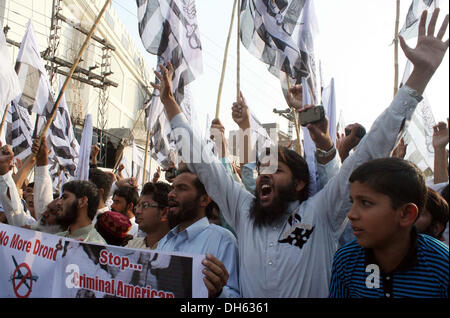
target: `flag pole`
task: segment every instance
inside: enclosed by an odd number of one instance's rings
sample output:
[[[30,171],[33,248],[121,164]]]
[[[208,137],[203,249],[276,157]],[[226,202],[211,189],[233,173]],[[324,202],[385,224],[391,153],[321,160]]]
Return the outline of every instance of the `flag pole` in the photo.
[[[150,130],[147,130],[147,134],[145,150],[144,164],[143,179],[142,184],[143,186],[146,182],[146,168],[147,164],[148,152],[150,137]],[[150,159],[151,161],[151,158]]]
[[[296,108],[292,108],[293,119],[294,121],[297,138],[297,152],[300,156],[301,154],[301,149],[300,136],[300,132],[298,124]],[[286,78],[288,90],[288,94],[291,87],[290,85],[289,76],[286,72]]]
[[[125,145],[127,145],[129,141],[130,140],[134,130],[142,114],[143,112],[144,114],[145,109],[141,109],[141,112],[135,122],[133,127],[130,132],[129,136],[127,138],[125,144],[124,142],[124,147],[123,147],[119,156],[117,157],[116,162],[113,169],[113,172],[116,172],[116,170],[122,157],[125,147]]]
[[[60,189],[61,189],[62,178],[61,175],[62,169],[60,165],[59,164],[58,162],[58,183],[57,188]]]
[[[111,1],[112,0],[106,0],[104,5],[96,19],[96,20],[85,40],[85,41],[79,52],[69,73],[63,85],[56,101],[50,118],[41,132],[38,144],[41,145],[43,136],[45,136],[56,115],[57,111],[63,95],[68,85],[69,81],[72,77],[81,59],[82,55],[87,47],[88,44],[94,33],[94,32]]]
[[[240,85],[240,34],[241,20],[240,16],[241,12],[241,2],[242,1],[238,0],[237,7],[237,99],[235,100],[239,100],[240,96],[240,90],[241,92]]]
[[[7,104],[5,108],[5,109],[2,119],[0,127],[0,135],[1,135],[4,125],[4,124],[6,120],[6,118],[10,105],[11,104]]]
[[[396,0],[396,17],[395,28],[394,49],[394,60],[395,58],[394,67],[394,98],[397,93],[398,89],[399,75],[399,61],[398,63],[399,55],[399,35],[398,37],[399,29],[400,8],[400,0]]]
[[[219,118],[220,108],[220,103],[222,94],[224,79],[226,69],[228,54],[229,46],[231,38],[233,25],[234,25],[234,21],[236,9],[237,4],[238,0],[234,0],[234,4],[233,5],[231,21],[230,25],[227,39],[226,44],[224,56],[222,70],[217,100],[216,109],[216,117],[214,118]]]

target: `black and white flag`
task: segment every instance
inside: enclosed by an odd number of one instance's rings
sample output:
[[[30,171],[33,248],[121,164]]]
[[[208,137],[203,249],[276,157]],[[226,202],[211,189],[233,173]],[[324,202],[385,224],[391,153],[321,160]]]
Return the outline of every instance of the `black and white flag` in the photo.
[[[60,103],[56,116],[49,128],[47,135],[47,140],[49,147],[52,151],[52,159],[56,160],[60,168],[67,172],[70,177],[75,177],[75,172],[78,162],[79,144],[75,137],[72,124],[69,110],[66,101],[65,96],[63,96]],[[62,88],[62,83],[59,84]]]
[[[405,159],[414,163],[429,176],[434,169],[434,149],[432,143],[433,134],[434,132],[433,127],[436,123],[429,100],[427,98],[424,93],[424,98],[418,105],[412,117],[404,136],[404,142],[408,145]],[[412,71],[413,67],[412,63],[409,60],[406,65],[402,81],[402,85],[406,83]]]
[[[7,127],[6,142],[11,146],[16,158],[22,160],[22,161],[30,155],[33,142],[32,137],[33,124],[30,116],[27,110],[19,105],[17,105],[15,101],[11,101],[11,104],[8,110],[7,121],[8,125]]]
[[[320,86],[317,82],[318,67],[315,60],[313,42],[318,30],[313,4],[311,0],[242,0],[241,15],[241,41],[250,53],[268,65],[271,73],[280,78],[281,82],[287,86],[286,75],[290,78],[291,84],[300,84],[302,78],[308,78],[308,83],[313,92],[315,99]]]
[[[428,14],[427,19],[430,20],[432,13],[435,9],[439,7],[438,0],[413,0],[413,1],[409,9],[407,14],[405,23],[399,33],[405,40],[407,40],[418,36],[418,28],[421,15],[423,11],[427,10]]]
[[[191,120],[192,106],[186,97],[189,84],[199,75],[203,72],[202,49],[198,27],[195,0],[136,0],[138,8],[139,32],[144,46],[148,52],[158,56],[158,64],[166,65],[170,61],[174,68],[173,87],[176,100],[189,120]],[[171,151],[170,141],[167,137],[170,132],[170,126],[164,113],[164,109],[159,97],[159,91],[155,90],[152,99],[147,119],[147,127],[152,130],[152,135],[163,139],[156,139],[152,136],[152,141],[153,153],[161,149],[161,154],[167,159],[167,153]]]
[[[54,104],[54,98],[52,94],[51,86],[49,80],[43,61],[40,55],[35,37],[31,20],[28,23],[26,32],[21,44],[18,55],[16,65],[16,70],[22,90],[22,95],[17,99],[18,104],[37,114],[48,118],[52,111]]]

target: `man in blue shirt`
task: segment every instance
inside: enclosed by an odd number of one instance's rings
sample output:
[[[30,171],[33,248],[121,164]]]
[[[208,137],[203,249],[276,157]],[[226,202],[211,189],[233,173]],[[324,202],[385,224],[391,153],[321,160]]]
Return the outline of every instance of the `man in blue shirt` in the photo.
[[[186,167],[177,170],[177,176],[173,182],[173,189],[169,194],[169,210],[168,217],[170,226],[174,228],[158,242],[157,250],[168,252],[178,252],[194,254],[206,254],[206,259],[202,262],[206,267],[203,272],[205,285],[208,289],[210,298],[221,297],[239,297],[240,293],[238,281],[238,253],[236,239],[230,231],[214,224],[210,224],[206,216],[205,210],[211,201],[203,185],[195,174],[191,173]]]

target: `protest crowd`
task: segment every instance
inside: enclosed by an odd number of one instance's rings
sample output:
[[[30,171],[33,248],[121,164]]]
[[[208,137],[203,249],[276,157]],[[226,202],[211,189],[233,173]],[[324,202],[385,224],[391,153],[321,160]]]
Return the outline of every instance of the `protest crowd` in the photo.
[[[440,65],[450,44],[443,39],[450,21],[447,14],[441,26],[436,25],[439,12],[437,8],[430,13],[425,10],[419,18],[417,45],[412,49],[400,36],[400,47],[412,65],[412,72],[400,87],[391,104],[379,109],[379,116],[369,130],[357,123],[345,127],[345,132],[332,136],[327,115],[303,125],[311,141],[312,153],[304,143],[304,153],[293,143],[288,147],[254,142],[252,115],[242,92],[229,110],[239,130],[240,163],[229,160],[224,127],[218,117],[211,122],[209,140],[204,140],[192,125],[181,106],[180,77],[189,75],[170,52],[165,52],[151,85],[158,93],[158,102],[170,125],[177,156],[169,165],[162,165],[154,175],[152,181],[139,186],[136,178],[122,177],[123,165],[110,172],[97,166],[98,147],[94,145],[88,150],[85,177],[66,180],[55,188],[49,161],[57,141],[54,137],[37,135],[27,158],[18,164],[12,145],[2,144],[0,150],[0,224],[49,234],[81,242],[155,252],[203,255],[201,279],[209,298],[377,298],[429,297],[449,298],[449,166],[447,146],[449,142],[449,122],[443,118],[433,129],[434,167],[432,178],[428,178],[415,164],[405,159],[407,145],[403,136],[429,82]],[[318,104],[308,98],[308,81],[297,81],[285,89],[287,104],[301,120]],[[8,104],[17,96],[0,96],[1,103]],[[140,19],[141,36],[147,34],[144,23],[149,17]],[[0,75],[1,86],[6,87],[11,79]],[[157,269],[164,275],[163,259],[158,259]],[[33,179],[29,175],[35,165]]]

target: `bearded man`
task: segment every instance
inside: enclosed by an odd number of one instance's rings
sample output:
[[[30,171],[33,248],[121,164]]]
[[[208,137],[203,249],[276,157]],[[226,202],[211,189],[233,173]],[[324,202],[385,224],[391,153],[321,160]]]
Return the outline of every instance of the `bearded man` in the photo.
[[[64,228],[68,227],[67,231],[62,232],[55,234],[62,236],[78,240],[106,245],[106,242],[100,234],[96,230],[92,222],[92,221],[96,214],[100,198],[100,194],[98,189],[93,183],[86,181],[75,180],[64,184],[62,188],[62,195],[59,203],[61,208],[56,219],[56,223],[60,225]]]

